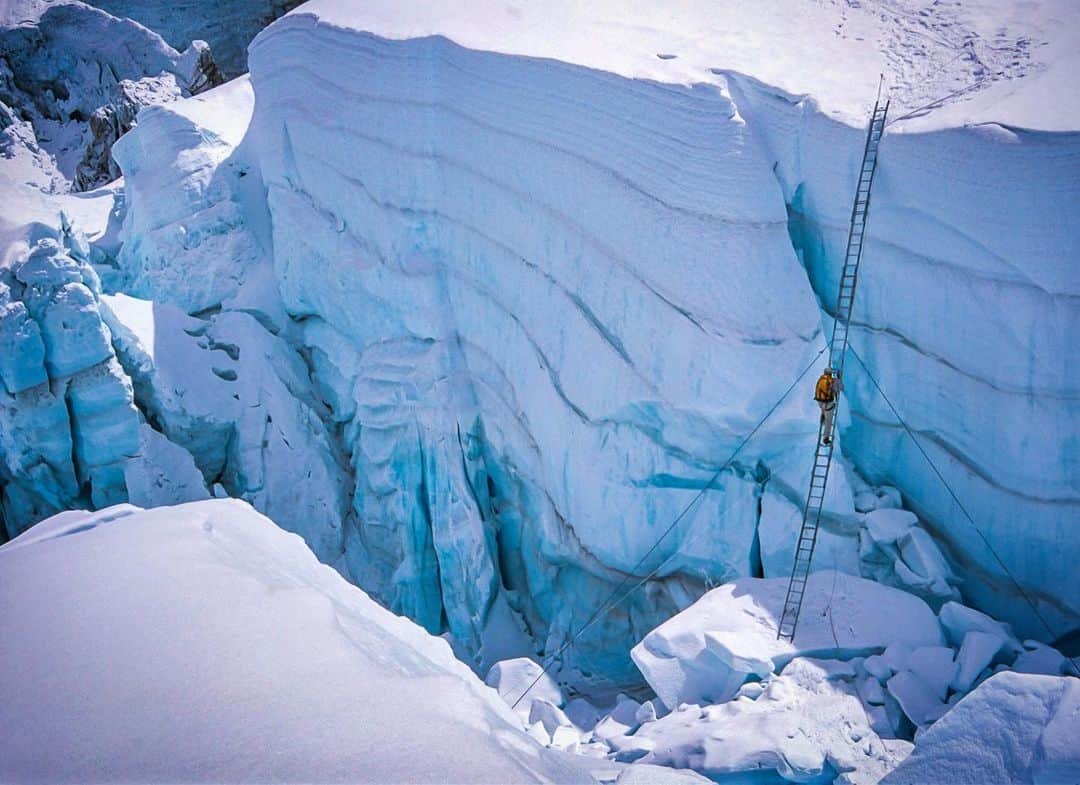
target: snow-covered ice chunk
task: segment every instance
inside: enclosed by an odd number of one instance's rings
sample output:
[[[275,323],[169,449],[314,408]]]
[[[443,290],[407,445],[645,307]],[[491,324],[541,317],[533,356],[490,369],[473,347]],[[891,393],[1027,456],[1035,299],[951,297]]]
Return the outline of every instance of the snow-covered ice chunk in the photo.
[[[882,655],[872,655],[865,658],[863,665],[867,672],[880,681],[883,682],[889,678],[896,670]]]
[[[950,594],[949,580],[954,578],[952,571],[940,550],[927,531],[919,527],[912,527],[897,540],[904,565],[918,577],[914,579],[907,578],[908,585],[915,586],[924,585],[936,594],[943,596]]]
[[[1011,628],[1007,623],[995,620],[986,614],[956,602],[945,603],[939,612],[939,619],[949,643],[956,647],[961,646],[967,633],[974,630],[1005,638],[1004,646],[1013,653],[1020,653],[1024,649],[1013,634]]]
[[[944,700],[956,673],[955,653],[952,649],[942,646],[916,648],[907,660],[906,667],[932,690],[939,700]]]
[[[573,751],[581,744],[581,735],[579,731],[571,725],[558,725],[551,732],[551,737],[550,746],[562,750]]]
[[[575,697],[568,702],[565,707],[565,714],[577,728],[584,732],[591,731],[604,713],[583,697]]]
[[[898,673],[889,679],[886,685],[890,695],[897,701],[907,717],[917,726],[922,727],[934,722],[947,710],[943,699],[939,698],[933,685],[929,684],[913,671],[906,670]]]
[[[858,490],[854,499],[855,508],[859,512],[867,513],[875,510],[898,508],[902,507],[902,499],[898,490],[890,486],[867,487]]]
[[[531,724],[539,722],[550,735],[554,736],[555,730],[560,727],[572,727],[572,723],[562,710],[547,700],[540,698],[532,698],[527,721]]]
[[[882,544],[893,544],[919,522],[916,515],[908,510],[883,508],[870,511],[865,518],[865,526],[868,533],[875,543]]]
[[[1013,662],[1010,666],[1011,670],[1021,673],[1052,675],[1056,676],[1064,674],[1076,675],[1070,661],[1056,649],[1034,640],[1025,640],[1023,644],[1024,650]]]
[[[517,702],[517,711],[526,717],[530,716],[532,700],[544,701],[560,709],[565,703],[565,699],[560,688],[549,674],[543,672],[542,667],[531,659],[522,657],[498,662],[492,666],[485,678],[485,684],[496,689],[500,696],[509,706]]]
[[[990,666],[997,655],[1008,643],[1008,638],[1003,634],[996,635],[990,632],[972,629],[967,632],[957,653],[956,672],[950,686],[957,692],[968,692],[983,670]]]
[[[859,533],[862,574],[886,584],[903,588],[924,598],[936,608],[943,602],[960,598],[955,584],[959,582],[937,544],[926,530],[920,526],[917,516],[907,510],[892,508],[874,509],[864,516]]]
[[[0,780],[66,782],[174,781],[263,782],[589,782],[589,774],[529,740],[516,716],[455,657],[447,643],[384,609],[317,560],[299,537],[286,533],[241,501],[213,500],[143,511],[128,504],[94,513],[67,513],[47,520],[0,548],[0,606],[8,664],[0,671]]]
[[[885,702],[885,694],[884,689],[880,680],[869,674],[868,676],[858,681],[858,689],[860,697],[865,705],[870,706],[882,706]]]
[[[641,708],[641,704],[625,695],[619,694],[613,709],[597,723],[593,730],[594,737],[613,745],[616,738],[633,733],[642,722],[638,718],[638,713]]]
[[[635,721],[640,724],[657,720],[658,714],[654,700],[645,700],[638,708],[635,714]]]
[[[712,590],[692,606],[653,630],[632,651],[633,659],[652,688],[666,705],[676,706],[682,703],[716,703],[729,700],[748,677],[762,678],[782,668],[792,658],[802,655],[849,657],[880,652],[892,643],[912,647],[942,644],[940,628],[930,608],[918,597],[868,580],[833,571],[822,571],[811,574],[794,644],[776,639],[776,628],[787,587],[787,579],[741,579]]]
[[[1070,783],[1080,780],[1080,747],[1075,743],[1080,722],[1080,679],[1002,672],[991,677],[962,699],[934,725],[921,734],[912,755],[882,781],[882,785],[953,783],[957,785],[985,785],[989,783]]]

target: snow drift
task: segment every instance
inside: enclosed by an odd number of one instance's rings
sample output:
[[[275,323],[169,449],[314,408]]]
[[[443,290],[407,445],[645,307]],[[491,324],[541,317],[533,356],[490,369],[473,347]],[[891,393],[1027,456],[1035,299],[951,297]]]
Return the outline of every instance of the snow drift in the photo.
[[[55,516],[0,548],[0,614],[4,627],[5,666],[0,673],[0,719],[7,730],[0,741],[0,778],[6,781],[275,782],[589,782],[592,778],[526,737],[513,713],[438,641],[407,620],[393,616],[312,556],[304,543],[239,501],[217,500],[145,511],[125,504],[94,513],[70,512]]]

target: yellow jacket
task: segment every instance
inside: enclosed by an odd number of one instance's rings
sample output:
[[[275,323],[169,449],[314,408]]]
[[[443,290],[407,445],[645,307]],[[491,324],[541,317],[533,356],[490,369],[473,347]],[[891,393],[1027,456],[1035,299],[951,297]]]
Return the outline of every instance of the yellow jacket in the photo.
[[[823,374],[818,380],[816,385],[814,399],[819,402],[831,402],[835,400],[836,394],[835,386],[836,378],[830,375]]]

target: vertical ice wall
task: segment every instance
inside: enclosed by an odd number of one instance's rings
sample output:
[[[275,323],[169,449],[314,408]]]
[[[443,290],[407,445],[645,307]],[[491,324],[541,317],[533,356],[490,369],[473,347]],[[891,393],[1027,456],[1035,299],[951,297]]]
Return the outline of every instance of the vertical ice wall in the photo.
[[[612,584],[628,571],[821,347],[819,314],[790,243],[783,201],[769,161],[722,88],[675,88],[551,62],[468,51],[440,38],[392,42],[296,16],[281,21],[256,39],[250,53],[256,105],[252,129],[272,218],[276,276],[289,313],[303,320],[317,381],[345,429],[356,479],[356,571],[387,563],[388,601],[437,630],[441,612],[456,635],[485,640],[486,608],[506,598],[535,633],[546,629],[554,646],[583,622]],[[797,500],[817,423],[805,395],[789,400],[638,575],[662,561],[671,586],[636,595],[583,642],[585,669],[620,672],[605,638],[633,639],[688,596],[677,584],[724,580],[756,570],[758,498],[766,484]]]

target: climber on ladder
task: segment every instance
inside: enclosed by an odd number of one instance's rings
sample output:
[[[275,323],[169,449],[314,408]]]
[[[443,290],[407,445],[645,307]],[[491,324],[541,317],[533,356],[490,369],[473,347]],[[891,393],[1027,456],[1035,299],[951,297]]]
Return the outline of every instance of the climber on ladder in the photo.
[[[823,435],[823,444],[831,445],[833,426],[839,393],[843,390],[842,381],[838,375],[834,377],[832,367],[827,367],[816,383],[814,397],[821,409],[821,422]]]

